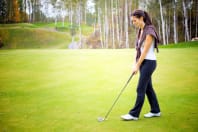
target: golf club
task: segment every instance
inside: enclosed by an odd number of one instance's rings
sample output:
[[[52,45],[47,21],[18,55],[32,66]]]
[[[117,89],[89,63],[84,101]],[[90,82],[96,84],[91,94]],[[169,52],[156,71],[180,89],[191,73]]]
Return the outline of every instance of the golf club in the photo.
[[[123,92],[128,84],[132,78],[134,74],[135,73],[132,73],[125,85],[121,90],[119,94],[113,103],[113,104],[110,108],[108,112],[106,113],[105,117],[99,117],[97,118],[98,122],[100,122],[105,121],[112,110],[114,106]]]

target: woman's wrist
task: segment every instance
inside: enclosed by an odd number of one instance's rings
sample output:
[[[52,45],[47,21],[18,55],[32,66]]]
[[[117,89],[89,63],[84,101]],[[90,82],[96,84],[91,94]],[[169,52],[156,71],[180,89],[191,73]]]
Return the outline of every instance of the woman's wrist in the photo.
[[[136,64],[137,67],[140,67],[141,64],[138,62]]]

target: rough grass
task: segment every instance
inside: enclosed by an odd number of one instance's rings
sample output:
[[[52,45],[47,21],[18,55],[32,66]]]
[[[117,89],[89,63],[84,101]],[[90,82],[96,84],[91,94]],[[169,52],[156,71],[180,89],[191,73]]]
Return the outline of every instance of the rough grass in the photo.
[[[66,22],[64,27],[62,27],[62,23],[58,22],[57,25],[56,30],[54,23],[37,23],[31,24],[27,23],[9,24],[0,24],[0,37],[3,42],[5,46],[4,45],[3,49],[49,49],[53,48],[58,49],[67,49],[69,44],[71,43],[71,41],[70,24]],[[87,36],[91,34],[93,32],[93,28],[89,26],[83,25],[82,26],[82,34],[83,36]],[[78,35],[79,31],[77,26],[76,31],[76,39],[78,39]]]
[[[133,121],[125,122],[120,120],[120,115],[128,112],[135,102],[136,90],[136,86],[138,79],[138,75],[134,77],[116,105],[109,117],[107,121],[100,123],[96,120],[98,116],[104,116],[130,75],[133,56],[133,50],[0,50],[0,131],[54,131],[85,132],[90,132],[94,131],[99,132],[103,131],[108,132],[118,132],[123,131],[128,132],[135,131],[135,132],[148,130],[153,132],[160,131],[164,132],[171,131],[198,131],[198,126],[197,101],[198,91],[197,87],[198,71],[197,67],[198,61],[197,48],[181,48],[177,49],[160,49],[160,53],[157,54],[158,62],[158,66],[153,76],[153,84],[157,93],[162,112],[162,117],[158,118],[148,119],[143,118],[143,114],[149,111],[149,106],[146,99],[139,121]]]
[[[193,48],[198,47],[198,41],[191,41],[189,42],[182,42],[175,44],[172,43],[167,45],[161,45],[158,47],[163,48]]]
[[[32,49],[47,48],[45,49],[54,48],[68,48],[68,45],[70,41],[70,40],[66,38],[70,38],[69,34],[67,34],[51,31],[46,30],[42,29],[22,28],[19,28],[13,29],[0,29],[0,35],[2,36],[5,47],[4,45],[3,49]]]

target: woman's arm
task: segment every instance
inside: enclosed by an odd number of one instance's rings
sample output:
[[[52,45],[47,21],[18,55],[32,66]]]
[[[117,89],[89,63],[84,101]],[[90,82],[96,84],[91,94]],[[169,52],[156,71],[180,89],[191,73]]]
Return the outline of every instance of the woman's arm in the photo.
[[[140,67],[148,52],[152,44],[153,38],[151,35],[147,35],[145,41],[144,47],[140,57],[138,60],[138,61],[135,65],[133,69],[133,72],[136,74],[138,72],[139,68]]]

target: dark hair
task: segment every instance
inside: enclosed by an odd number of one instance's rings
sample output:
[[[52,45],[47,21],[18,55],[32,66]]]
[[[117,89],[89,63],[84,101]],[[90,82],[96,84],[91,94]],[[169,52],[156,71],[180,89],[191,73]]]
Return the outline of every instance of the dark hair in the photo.
[[[136,16],[138,18],[143,17],[143,21],[144,21],[146,25],[152,25],[152,23],[150,17],[146,11],[140,10],[136,10],[130,15],[132,16]]]

